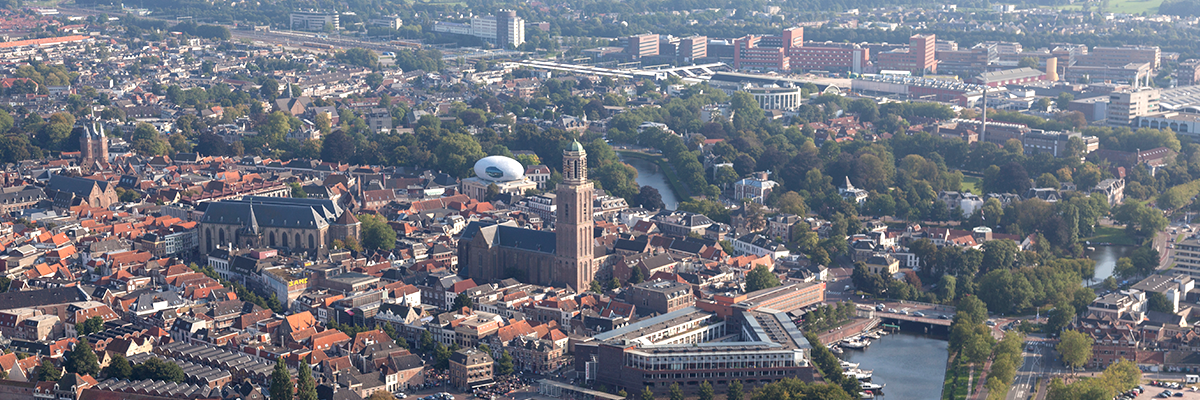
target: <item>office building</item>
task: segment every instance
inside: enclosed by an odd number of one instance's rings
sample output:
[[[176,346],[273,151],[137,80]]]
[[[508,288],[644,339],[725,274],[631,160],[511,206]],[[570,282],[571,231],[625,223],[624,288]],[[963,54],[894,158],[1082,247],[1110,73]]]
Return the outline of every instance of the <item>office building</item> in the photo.
[[[496,32],[495,36],[498,46],[505,47],[515,47],[525,43],[525,24],[523,19],[518,17],[515,11],[502,9],[498,11],[494,18]]]
[[[1114,92],[1109,95],[1109,103],[1107,107],[1107,124],[1112,127],[1131,126],[1137,117],[1151,114],[1159,111],[1160,90],[1146,87],[1145,89]]]
[[[469,23],[463,23],[436,21],[433,26],[433,32],[472,36],[479,38],[498,47],[514,47],[525,43],[525,21],[521,18],[516,16],[515,12],[510,10],[501,10],[494,16],[490,15],[473,17]]]
[[[634,59],[659,55],[659,35],[653,34],[629,36],[627,40],[626,52]]]
[[[885,52],[879,54],[878,69],[883,70],[891,70],[908,71],[919,74],[928,73],[937,73],[936,44],[936,37],[932,34],[926,35],[914,35],[910,37],[910,43],[908,49],[901,49]]]
[[[1033,68],[1025,67],[1013,69],[988,72],[985,72],[972,79],[972,83],[993,87],[1012,85],[1026,84],[1046,80],[1046,72]]]
[[[734,41],[734,68],[745,69],[777,71],[800,70],[813,70],[861,73],[868,64],[869,50],[853,44],[841,44],[829,43],[818,46],[805,45],[803,38],[803,27],[786,29],[778,36],[768,36],[748,35]]]
[[[327,30],[326,26],[329,26],[328,30],[336,30],[340,28],[339,21],[339,15],[336,13],[327,13],[315,11],[297,11],[291,13],[290,18],[291,29],[295,30],[314,31],[322,31]]]
[[[1176,71],[1176,77],[1177,81],[1176,86],[1188,86],[1200,84],[1200,60],[1194,59],[1182,61]]]
[[[707,58],[708,37],[704,36],[693,36],[687,38],[681,39],[677,46],[677,55],[683,62],[688,63],[693,62],[697,59]]]
[[[1161,65],[1161,49],[1157,46],[1124,45],[1117,47],[1095,47],[1085,56],[1077,58],[1077,64],[1085,66],[1109,66],[1116,67],[1131,63],[1150,63],[1150,70],[1158,70]]]
[[[635,393],[647,388],[657,394],[665,394],[676,384],[686,393],[697,393],[700,381],[708,381],[718,393],[725,393],[733,380],[740,380],[748,391],[765,384],[791,378],[812,382],[818,373],[809,360],[810,345],[785,311],[767,308],[751,311],[738,309],[731,317],[721,321],[716,313],[690,307],[631,324],[593,336],[591,341],[576,344],[576,370],[583,372],[586,378],[609,387]],[[724,337],[727,341],[709,342]]]

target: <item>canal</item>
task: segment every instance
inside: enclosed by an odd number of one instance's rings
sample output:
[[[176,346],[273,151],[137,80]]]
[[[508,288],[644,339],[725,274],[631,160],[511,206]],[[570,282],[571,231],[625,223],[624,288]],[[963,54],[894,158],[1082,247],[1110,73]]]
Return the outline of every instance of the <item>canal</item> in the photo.
[[[621,161],[635,168],[638,173],[636,180],[639,186],[649,186],[657,189],[661,196],[666,209],[673,210],[678,206],[679,199],[668,182],[666,176],[654,162],[638,157],[620,157]]]
[[[872,383],[884,385],[881,398],[909,400],[940,399],[948,356],[948,341],[934,336],[903,332],[896,332],[876,340],[865,350],[846,349],[840,357],[851,362],[860,363],[859,369],[873,370]]]
[[[1113,275],[1118,258],[1129,257],[1135,248],[1132,246],[1099,246],[1092,250],[1085,251],[1084,256],[1096,262],[1094,275],[1090,280],[1084,276],[1084,285],[1088,285],[1100,282],[1108,277]]]

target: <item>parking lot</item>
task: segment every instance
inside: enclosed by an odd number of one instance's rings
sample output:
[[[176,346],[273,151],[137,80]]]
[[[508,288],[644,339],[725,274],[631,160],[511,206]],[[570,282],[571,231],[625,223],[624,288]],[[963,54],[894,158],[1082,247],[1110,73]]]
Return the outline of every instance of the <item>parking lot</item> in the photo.
[[[1200,399],[1200,391],[1192,390],[1192,388],[1186,387],[1179,389],[1172,389],[1164,387],[1154,386],[1147,383],[1143,383],[1142,386],[1145,390],[1145,392],[1135,398],[1139,400],[1146,399],[1162,399],[1162,393],[1169,390],[1172,394],[1169,398],[1172,399]],[[1194,388],[1196,384],[1192,384]]]

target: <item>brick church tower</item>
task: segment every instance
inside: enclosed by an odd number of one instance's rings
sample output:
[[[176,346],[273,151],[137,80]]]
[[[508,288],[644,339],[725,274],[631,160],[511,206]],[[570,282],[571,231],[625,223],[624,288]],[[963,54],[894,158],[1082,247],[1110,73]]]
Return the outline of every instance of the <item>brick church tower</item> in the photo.
[[[574,141],[563,153],[563,181],[557,187],[556,252],[555,271],[556,281],[565,283],[578,291],[586,290],[595,275],[594,254],[593,212],[594,188],[587,176],[587,159],[585,150],[578,141]]]
[[[86,125],[82,127],[83,131],[80,134],[80,147],[82,162],[80,163],[88,167],[95,162],[108,163],[108,141],[103,132],[103,125],[97,122],[90,125]]]

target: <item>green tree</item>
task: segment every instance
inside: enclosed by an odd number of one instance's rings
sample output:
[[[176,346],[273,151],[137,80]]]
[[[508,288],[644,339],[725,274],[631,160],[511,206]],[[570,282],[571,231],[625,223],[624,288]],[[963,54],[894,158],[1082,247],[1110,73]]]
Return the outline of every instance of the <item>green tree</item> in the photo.
[[[133,374],[132,379],[137,380],[151,379],[172,382],[183,382],[186,378],[185,374],[181,367],[177,364],[165,361],[156,357],[151,357],[142,363],[137,365],[133,369]]]
[[[957,307],[957,311],[961,312],[965,312],[970,319],[970,324],[980,324],[987,320],[988,316],[988,311],[986,306],[978,297],[972,296],[968,296],[960,301]]]
[[[454,301],[453,308],[455,310],[459,310],[463,308],[469,308],[473,307],[473,302],[472,298],[465,293],[461,293],[457,295]]]
[[[292,382],[292,378],[282,357],[279,357],[271,375],[271,383],[269,391],[270,396],[270,400],[292,400],[294,393],[295,387]]]
[[[673,383],[670,388],[670,400],[684,400],[684,395],[678,383]]]
[[[36,370],[39,381],[58,381],[62,376],[62,371],[55,367],[55,365],[48,359],[43,361],[43,362]]]
[[[728,385],[728,390],[726,396],[726,400],[742,400],[743,396],[743,383],[739,380],[734,380]]]
[[[107,378],[130,379],[133,372],[133,367],[123,355],[119,354],[115,354],[107,367],[103,369],[104,374]]]
[[[296,182],[289,183],[291,193],[291,197],[296,198],[307,198],[308,196],[301,185]]]
[[[779,286],[781,283],[778,277],[765,266],[763,265],[757,265],[752,271],[747,274],[746,281],[746,292],[752,292],[768,288]]]
[[[712,386],[709,381],[705,380],[700,384],[699,389],[699,400],[714,400],[714,390]]]
[[[94,333],[102,332],[105,329],[104,324],[105,322],[103,318],[99,316],[95,316],[90,318],[89,318],[82,323],[77,330],[80,336],[85,336]]]
[[[449,360],[452,356],[453,352],[443,344],[438,343],[436,348],[434,356],[435,362],[435,368],[442,370],[448,369],[449,365]]]
[[[96,354],[87,340],[80,340],[73,350],[68,354],[64,367],[69,372],[85,375],[97,376],[100,372],[100,368]]]
[[[603,288],[599,281],[595,280],[591,281],[591,282],[589,286],[589,290],[593,292],[598,294],[602,294],[603,292]]]
[[[1047,331],[1052,334],[1060,331],[1068,325],[1075,316],[1076,312],[1075,308],[1069,303],[1065,301],[1061,301],[1050,313],[1046,328]]]
[[[509,354],[507,350],[504,350],[497,365],[497,373],[502,376],[507,376],[513,374],[514,371],[513,360],[512,356]]]
[[[434,350],[436,345],[433,339],[431,334],[427,331],[422,331],[419,341],[420,349],[425,352],[429,352]]]
[[[390,250],[395,247],[396,233],[387,223],[382,217],[368,214],[361,214],[357,216],[361,223],[361,227],[362,243],[365,248],[376,250]]]
[[[1174,307],[1171,301],[1163,294],[1159,292],[1150,292],[1147,297],[1149,310],[1164,313],[1174,313]]]
[[[641,397],[640,395],[641,400],[653,400],[655,399],[654,395],[649,386],[646,386],[641,393]]]
[[[640,267],[633,266],[631,275],[630,282],[634,284],[642,283],[645,279],[644,273]]]
[[[1073,330],[1067,330],[1062,332],[1059,343],[1056,347],[1064,362],[1073,368],[1078,368],[1083,366],[1092,355],[1092,349],[1093,339],[1086,334]]]
[[[316,382],[309,367],[302,362],[298,369],[298,387],[297,400],[318,400],[318,395],[316,389]]]

